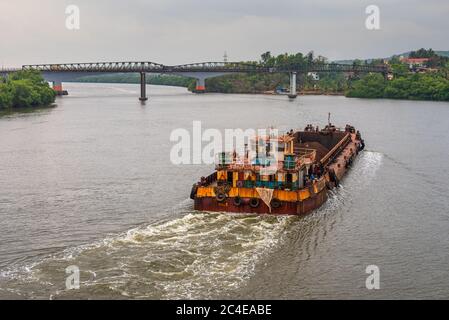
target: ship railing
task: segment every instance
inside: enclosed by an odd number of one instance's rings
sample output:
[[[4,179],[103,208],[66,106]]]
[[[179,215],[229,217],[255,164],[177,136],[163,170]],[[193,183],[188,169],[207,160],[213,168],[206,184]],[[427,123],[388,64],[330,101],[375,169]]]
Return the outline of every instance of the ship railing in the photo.
[[[213,172],[213,173],[203,179],[202,178],[201,184],[204,185],[210,185],[214,183],[216,180],[217,182],[217,172]]]
[[[313,153],[317,150],[314,149],[308,148],[298,148],[298,155],[305,155]]]
[[[253,166],[252,165],[249,159],[245,159],[242,157],[237,157],[237,158],[229,162],[225,162],[221,161],[216,162],[215,166],[217,170],[229,169],[233,170],[244,169],[249,169]]]
[[[309,164],[313,162],[316,157],[316,150],[314,149],[301,148],[298,150],[297,165],[299,167],[300,167],[305,164]]]
[[[249,170],[258,171],[264,168],[268,168],[276,166],[276,164],[271,163],[271,165],[269,165],[254,163],[248,160],[243,161],[237,161],[229,163],[222,163],[216,164],[215,169],[218,170]],[[292,167],[287,166],[287,168],[294,169],[293,167],[299,168],[300,167],[312,163],[316,157],[316,150],[312,149],[308,149],[304,154],[296,157],[296,159],[292,163]],[[282,161],[278,161],[277,167],[286,167],[285,164],[286,160]]]
[[[251,163],[247,163],[245,164],[229,164],[227,168],[231,170],[250,170],[254,168],[254,165],[250,164]]]
[[[346,135],[319,161],[322,165],[326,165],[332,161],[338,153],[342,151],[348,144],[351,140],[351,136],[350,133],[346,133]]]
[[[244,181],[243,187],[246,188],[256,188],[254,187],[282,190],[299,190],[299,182],[288,182],[272,181],[268,181],[257,180],[253,181]]]

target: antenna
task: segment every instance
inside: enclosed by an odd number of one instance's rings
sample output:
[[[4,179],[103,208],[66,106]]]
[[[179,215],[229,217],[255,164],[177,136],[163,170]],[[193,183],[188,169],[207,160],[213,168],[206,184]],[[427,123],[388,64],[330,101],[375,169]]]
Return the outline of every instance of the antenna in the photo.
[[[328,122],[329,128],[331,125],[331,120],[330,122],[331,114],[329,111],[328,116]]]
[[[228,61],[228,56],[226,50],[224,53],[223,59],[226,64]]]

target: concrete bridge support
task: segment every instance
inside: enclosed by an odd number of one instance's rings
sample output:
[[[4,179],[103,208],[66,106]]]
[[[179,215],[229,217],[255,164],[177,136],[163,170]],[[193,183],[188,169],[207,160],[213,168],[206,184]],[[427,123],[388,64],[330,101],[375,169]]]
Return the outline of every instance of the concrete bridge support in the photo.
[[[206,90],[205,83],[205,78],[197,78],[196,81],[195,93],[205,93],[205,88]]]
[[[296,84],[297,84],[296,79],[296,72],[291,72],[290,75],[290,92],[288,96],[289,98],[293,99],[297,97]]]
[[[139,99],[140,101],[144,101],[148,100],[147,96],[146,95],[146,74],[145,72],[141,72],[140,75],[141,80],[140,81],[140,88],[141,93]]]
[[[62,82],[65,81],[75,81],[82,77],[113,74],[116,72],[73,72],[63,71],[59,72],[53,71],[43,71],[42,75],[46,81],[51,82],[53,88],[58,95],[68,95],[67,91],[63,89]],[[140,72],[140,88],[141,90],[139,100],[144,101],[148,99],[146,95],[146,72]]]
[[[205,84],[205,80],[209,78],[217,77],[222,76],[228,74],[234,74],[236,73],[220,72],[209,72],[194,71],[190,72],[173,72],[170,74],[196,79],[196,84],[195,89],[191,92],[198,93],[205,93],[206,88]]]

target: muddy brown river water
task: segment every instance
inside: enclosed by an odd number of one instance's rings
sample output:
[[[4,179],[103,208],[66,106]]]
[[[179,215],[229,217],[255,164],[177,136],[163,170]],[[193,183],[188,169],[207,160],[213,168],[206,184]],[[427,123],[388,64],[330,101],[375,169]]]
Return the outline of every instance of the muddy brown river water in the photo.
[[[57,107],[29,113],[18,113],[0,117],[0,298],[51,299],[76,298],[163,298],[270,298],[274,299],[349,298],[449,298],[449,126],[449,103],[407,101],[350,99],[333,96],[307,96],[291,101],[282,96],[205,94],[196,96],[182,88],[149,86],[150,100],[143,106],[137,99],[139,86],[122,84],[70,84],[65,86],[71,95],[57,100]],[[333,122],[342,126],[349,122],[361,130],[367,145],[347,176],[322,208],[305,217],[237,215],[193,212],[189,195],[191,184],[214,170],[212,165],[172,165],[169,156],[173,143],[169,141],[171,130],[178,128],[192,129],[192,121],[201,120],[203,128],[265,128],[272,125],[280,129],[301,128],[308,123],[325,124],[328,112],[332,113]],[[377,265],[380,271],[380,290],[366,290],[367,265]],[[66,267],[74,265],[80,268],[80,289],[66,290]]]

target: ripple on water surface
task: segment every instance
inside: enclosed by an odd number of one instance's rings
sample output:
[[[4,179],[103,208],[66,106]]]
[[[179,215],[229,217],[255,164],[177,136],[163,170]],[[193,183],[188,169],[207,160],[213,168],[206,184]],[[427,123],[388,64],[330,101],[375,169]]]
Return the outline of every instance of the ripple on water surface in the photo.
[[[43,297],[59,298],[68,297],[101,297],[166,298],[188,298],[211,297],[236,288],[250,277],[259,258],[266,253],[279,241],[280,235],[293,217],[283,216],[276,217],[248,215],[234,215],[215,213],[196,213],[185,211],[182,217],[133,229],[122,235],[105,239],[98,243],[67,249],[62,253],[48,257],[30,266],[4,271],[2,275],[4,279],[15,282],[14,288],[9,291],[21,294],[20,286],[27,287],[26,296],[41,296],[43,287],[47,288]],[[65,268],[71,265],[79,266],[81,282],[79,290],[65,291]]]
[[[173,209],[179,217],[135,228],[117,236],[110,237],[96,243],[69,248],[58,254],[48,256],[30,265],[9,268],[0,274],[3,290],[11,294],[27,297],[56,298],[121,298],[125,297],[174,299],[181,298],[207,298],[225,296],[242,286],[255,272],[257,263],[262,257],[267,257],[272,249],[282,241],[284,234],[298,233],[304,243],[308,243],[307,232],[288,227],[299,222],[298,217],[288,216],[247,215],[191,212],[191,200],[185,200]],[[364,188],[372,179],[381,163],[382,155],[374,152],[364,152],[349,175],[350,183],[344,184],[336,191],[332,191],[327,204],[300,223],[305,229],[307,224],[317,219],[325,219],[326,215],[335,213],[339,207],[344,206],[354,188]],[[80,290],[65,290],[66,268],[72,265],[80,267]]]

